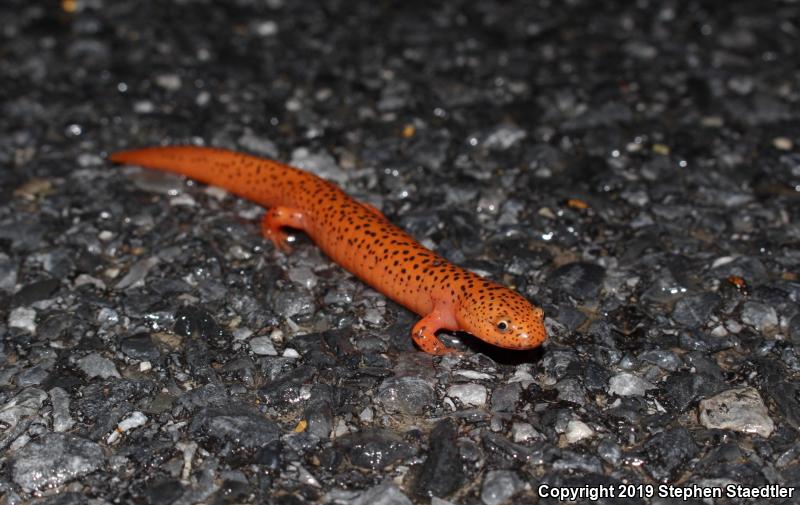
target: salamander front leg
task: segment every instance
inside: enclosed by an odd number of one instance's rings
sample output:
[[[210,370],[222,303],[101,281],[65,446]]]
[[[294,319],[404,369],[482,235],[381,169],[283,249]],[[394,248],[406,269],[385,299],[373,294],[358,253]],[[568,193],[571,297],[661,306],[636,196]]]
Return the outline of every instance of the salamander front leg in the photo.
[[[446,347],[442,342],[435,334],[439,329],[453,329],[444,324],[439,313],[435,310],[421,319],[412,329],[412,338],[416,345],[425,352],[435,355],[441,355],[459,352],[455,349]]]
[[[273,207],[268,210],[264,216],[261,223],[262,232],[265,237],[272,241],[275,247],[286,253],[292,252],[289,244],[289,235],[283,231],[284,226],[305,231],[307,222],[306,217],[304,213],[296,209],[285,207]]]

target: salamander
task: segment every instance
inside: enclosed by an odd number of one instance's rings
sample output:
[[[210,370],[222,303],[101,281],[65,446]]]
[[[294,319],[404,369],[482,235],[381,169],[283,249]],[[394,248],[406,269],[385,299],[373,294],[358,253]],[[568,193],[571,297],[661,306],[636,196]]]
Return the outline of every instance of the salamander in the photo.
[[[452,352],[436,335],[438,330],[465,331],[486,342],[504,348],[522,350],[538,347],[546,338],[543,311],[518,293],[453,264],[420,244],[408,234],[393,224],[375,207],[355,200],[334,184],[308,172],[278,162],[224,149],[189,146],[155,147],[117,152],[110,155],[110,161],[182,174],[207,184],[218,186],[268,208],[261,223],[262,232],[279,250],[290,251],[286,228],[301,229],[334,261],[375,289],[421,316],[410,332],[413,340],[422,351],[436,355]]]

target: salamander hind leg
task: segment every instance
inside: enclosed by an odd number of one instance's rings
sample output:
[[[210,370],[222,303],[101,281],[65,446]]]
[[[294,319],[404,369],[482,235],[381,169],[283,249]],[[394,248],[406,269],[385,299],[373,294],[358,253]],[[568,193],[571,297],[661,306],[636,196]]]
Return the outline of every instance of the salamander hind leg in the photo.
[[[305,231],[306,227],[306,217],[304,213],[296,209],[285,207],[273,207],[268,210],[262,219],[261,226],[263,235],[271,241],[277,248],[286,253],[290,253],[291,249],[289,243],[289,236],[283,229],[287,227],[293,228]]]
[[[455,349],[446,347],[442,342],[435,334],[438,330],[446,328],[441,319],[438,313],[434,311],[426,316],[416,323],[412,330],[412,338],[416,345],[422,350],[427,353],[435,355],[441,355],[459,352]]]

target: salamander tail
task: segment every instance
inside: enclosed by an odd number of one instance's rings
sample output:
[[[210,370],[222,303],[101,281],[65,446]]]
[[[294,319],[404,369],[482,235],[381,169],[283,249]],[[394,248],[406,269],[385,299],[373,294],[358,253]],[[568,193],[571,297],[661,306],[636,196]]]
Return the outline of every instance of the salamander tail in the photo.
[[[222,187],[236,194],[267,206],[272,206],[282,201],[281,194],[282,188],[273,183],[273,179],[279,175],[284,178],[291,174],[300,173],[295,169],[274,161],[261,159],[245,154],[217,148],[190,146],[176,146],[172,147],[155,147],[115,152],[108,157],[112,162],[136,165],[159,170],[181,174],[204,183]]]
[[[234,163],[240,155],[226,150],[210,148],[189,146],[176,146],[174,147],[154,147],[116,152],[110,155],[109,159],[113,162],[143,166],[143,167],[182,174],[206,183],[223,185],[223,170]]]

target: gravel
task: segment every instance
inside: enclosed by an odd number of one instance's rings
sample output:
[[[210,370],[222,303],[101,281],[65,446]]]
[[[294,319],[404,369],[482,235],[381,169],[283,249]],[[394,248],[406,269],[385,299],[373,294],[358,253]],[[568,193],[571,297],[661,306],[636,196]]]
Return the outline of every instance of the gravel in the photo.
[[[482,502],[486,505],[499,505],[507,502],[518,492],[523,488],[524,484],[515,472],[506,470],[491,470],[485,474],[480,497]]]
[[[589,425],[579,420],[571,420],[567,426],[565,433],[565,438],[568,443],[573,444],[593,436],[594,432]]]
[[[612,377],[609,381],[609,393],[621,396],[644,396],[648,390],[656,388],[654,385],[638,376],[628,373],[621,373]]]
[[[738,388],[728,390],[701,401],[698,406],[700,423],[707,428],[712,428],[736,431],[746,433],[755,433],[765,438],[769,437],[775,428],[774,424],[762,399],[757,390],[753,388]]]
[[[15,396],[6,402],[0,409],[0,422],[7,424],[5,425],[15,426],[24,418],[35,415],[41,408],[47,396],[45,392],[37,388],[26,388],[21,391]]]
[[[662,484],[673,490],[700,486],[799,486],[800,374],[800,89],[797,82],[799,4],[786,2],[632,2],[337,2],[238,1],[225,3],[89,1],[55,2],[11,0],[0,3],[0,292],[0,493],[5,503],[300,503],[461,504],[558,503],[538,488]],[[418,318],[333,264],[300,232],[289,255],[278,252],[260,235],[261,208],[223,191],[177,177],[106,163],[107,153],[137,146],[189,143],[236,149],[293,163],[340,184],[347,192],[372,204],[440,255],[513,288],[544,308],[550,340],[532,352],[502,351],[459,333],[442,336],[461,353],[437,359],[416,351],[408,332]],[[656,496],[635,503],[673,503]]]
[[[256,355],[277,356],[277,351],[270,338],[265,336],[261,337],[256,337],[250,340],[249,343],[251,349]]]
[[[8,317],[8,328],[18,328],[26,331],[29,333],[36,333],[36,311],[30,308],[24,307],[18,307],[11,312]]]
[[[11,462],[14,482],[27,492],[42,490],[59,486],[96,470],[104,464],[105,455],[102,448],[94,442],[68,434],[60,433],[50,433],[36,441],[32,441],[14,454]]]
[[[477,407],[482,407],[486,404],[487,396],[487,390],[483,385],[477,384],[459,384],[448,387],[447,392],[448,396],[462,404],[465,405]]]
[[[76,363],[79,369],[85,373],[89,378],[98,377],[104,378],[115,377],[119,378],[121,377],[113,361],[96,353],[92,353],[82,358],[78,359]]]
[[[405,376],[407,377],[392,377],[385,380],[381,383],[377,390],[376,400],[384,410],[390,413],[396,413],[416,415],[422,414],[425,410],[433,407],[435,399],[435,392],[430,382],[418,377]]]

